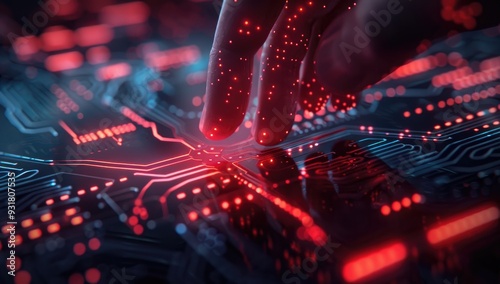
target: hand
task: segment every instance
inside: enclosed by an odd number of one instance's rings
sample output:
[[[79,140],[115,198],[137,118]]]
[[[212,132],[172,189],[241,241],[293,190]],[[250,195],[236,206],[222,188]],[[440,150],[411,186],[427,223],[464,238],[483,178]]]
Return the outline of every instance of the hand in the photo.
[[[375,83],[394,68],[416,54],[416,48],[424,40],[431,40],[444,35],[452,29],[459,31],[492,25],[488,18],[496,19],[495,14],[479,22],[477,17],[487,10],[478,2],[457,4],[455,0],[360,0],[355,3],[351,0],[225,0],[223,6],[210,56],[205,107],[200,123],[200,129],[207,138],[216,140],[228,137],[239,127],[244,118],[250,95],[254,54],[263,46],[258,91],[259,103],[252,131],[257,142],[264,145],[272,145],[282,142],[290,132],[293,123],[298,101],[303,109],[315,112],[321,109],[329,101],[335,110],[345,110],[356,106],[357,93],[368,85]],[[487,4],[495,6],[495,0],[489,0]]]

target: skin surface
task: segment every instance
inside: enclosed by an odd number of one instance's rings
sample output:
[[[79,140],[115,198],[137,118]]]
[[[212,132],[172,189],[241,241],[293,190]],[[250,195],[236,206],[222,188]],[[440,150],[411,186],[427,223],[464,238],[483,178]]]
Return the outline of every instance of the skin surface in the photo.
[[[200,129],[207,138],[217,140],[227,138],[239,127],[244,118],[251,90],[253,57],[262,46],[261,64],[258,88],[258,108],[252,131],[256,141],[263,145],[276,145],[283,141],[290,132],[298,104],[303,109],[315,112],[323,108],[328,101],[335,110],[346,110],[356,106],[357,94],[367,86],[375,83],[416,54],[417,47],[421,44],[448,35],[450,31],[459,32],[498,25],[498,17],[492,13],[498,5],[494,0],[480,2],[448,0],[347,0],[289,0],[225,0],[216,32],[209,65],[205,108],[200,123]]]

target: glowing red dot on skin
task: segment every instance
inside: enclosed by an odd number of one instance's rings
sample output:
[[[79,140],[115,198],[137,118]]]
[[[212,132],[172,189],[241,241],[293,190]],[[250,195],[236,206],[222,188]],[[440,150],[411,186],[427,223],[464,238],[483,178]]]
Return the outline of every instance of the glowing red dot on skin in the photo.
[[[384,216],[385,216],[389,215],[391,211],[390,207],[386,205],[384,205],[383,207],[382,205],[381,212]]]
[[[223,209],[227,209],[229,207],[229,203],[227,202],[222,202],[221,206],[222,206]]]
[[[85,278],[87,281],[88,282],[93,284],[94,283],[98,283],[101,277],[101,274],[99,270],[95,268],[90,268],[92,269],[88,269],[85,273]]]
[[[242,202],[241,198],[235,198],[234,200],[235,204],[240,205]]]

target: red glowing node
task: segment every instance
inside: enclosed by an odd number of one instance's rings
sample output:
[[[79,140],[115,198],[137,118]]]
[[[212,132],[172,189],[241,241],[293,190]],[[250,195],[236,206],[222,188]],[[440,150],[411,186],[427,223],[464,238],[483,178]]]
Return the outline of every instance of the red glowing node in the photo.
[[[199,215],[195,212],[190,212],[188,215],[189,220],[193,221],[197,220],[198,216]]]
[[[88,245],[91,250],[98,250],[100,248],[101,242],[96,238],[91,238],[93,239],[89,240],[89,244]]]
[[[401,204],[404,206],[402,207],[407,207],[411,206],[411,202],[410,198],[406,197],[402,199]]]
[[[128,219],[128,223],[132,226],[134,226],[138,224],[138,218],[136,216],[132,216]]]
[[[93,284],[94,283],[98,283],[101,277],[101,274],[99,270],[95,268],[90,268],[92,269],[88,269],[85,273],[85,278],[87,281],[88,282]]]
[[[419,194],[416,193],[412,195],[412,201],[415,203],[421,203],[422,201],[422,196]]]
[[[140,235],[142,234],[144,230],[142,225],[138,225],[134,226],[133,230],[136,235]]]
[[[387,205],[385,205],[381,207],[381,213],[385,216],[389,215],[391,211],[390,207]]]
[[[73,250],[75,254],[75,255],[80,256],[84,254],[86,250],[86,248],[84,244],[82,243],[78,243],[74,245]]]
[[[393,209],[396,213],[397,212],[401,210],[401,203],[397,201],[396,201],[392,203],[392,211]]]
[[[206,216],[210,215],[211,211],[210,208],[206,207],[202,209],[202,214]]]

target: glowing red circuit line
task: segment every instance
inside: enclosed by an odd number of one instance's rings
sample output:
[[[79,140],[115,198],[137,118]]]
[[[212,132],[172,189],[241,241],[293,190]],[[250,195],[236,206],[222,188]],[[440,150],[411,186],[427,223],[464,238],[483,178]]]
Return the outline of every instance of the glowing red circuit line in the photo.
[[[121,138],[116,139],[114,136],[128,133],[136,130],[136,126],[132,123],[124,124],[108,128],[94,132],[78,136],[64,121],[59,121],[59,123],[64,130],[71,136],[73,137],[73,141],[78,145],[82,143],[87,143],[99,140],[100,139],[111,138],[115,140],[121,146]]]
[[[315,224],[313,219],[308,213],[303,211],[299,208],[292,205],[278,197],[249,182],[238,176],[234,174],[234,178],[243,182],[247,187],[276,205],[291,216],[299,221],[304,226],[298,229],[297,234],[300,239],[308,239],[312,241],[318,245],[323,245],[326,240],[326,233],[320,227]]]
[[[170,178],[154,179],[150,180],[141,190],[137,198],[137,200],[141,200],[143,197],[146,191],[153,183],[160,182],[166,182],[181,178],[193,175],[194,174],[206,171],[207,169],[205,168],[203,169],[177,176],[177,178]],[[180,183],[181,184],[185,182]]]
[[[500,210],[495,206],[489,206],[469,211],[454,219],[446,221],[442,224],[434,227],[428,231],[427,236],[428,242],[433,245],[438,245],[444,242],[452,240],[457,238],[466,236],[467,234],[479,229],[483,226],[498,220],[500,216]]]
[[[121,165],[123,166],[128,165],[140,167],[146,167],[146,168],[154,165],[173,160],[180,158],[186,157],[190,156],[188,154],[184,154],[179,156],[169,158],[164,160],[157,161],[149,164],[137,164],[131,163],[113,162],[109,161],[93,160],[68,160],[66,161],[79,162],[92,162],[106,164],[117,165]],[[60,162],[65,161],[64,159]]]
[[[351,261],[344,265],[342,273],[346,282],[354,282],[369,276],[376,272],[380,271],[404,260],[407,256],[407,250],[403,243],[397,242],[379,249],[376,251],[368,253]]]
[[[184,181],[168,189],[160,198],[160,202],[165,205],[164,210],[164,215],[168,215],[168,207],[167,202],[166,202],[169,195],[176,190],[192,182],[205,178],[215,175],[219,173],[218,171],[210,173],[204,175],[192,178]]]
[[[497,108],[493,107],[486,109],[480,111],[475,114],[469,114],[464,118],[459,117],[454,121],[448,121],[446,122],[442,125],[438,124],[434,126],[434,130],[438,130],[443,129],[443,132],[446,127],[451,127],[455,122],[455,125],[463,122],[466,120],[471,120],[476,118],[481,117],[487,114],[492,114],[497,112],[497,109],[500,110],[500,103],[497,107]],[[499,124],[499,122],[498,121],[494,121],[491,126],[495,126]],[[490,128],[489,124],[485,124],[482,128]],[[478,131],[477,127],[474,131]],[[437,134],[438,137],[442,134]]]
[[[81,143],[78,139],[78,137],[76,133],[72,131],[70,127],[63,121],[61,121],[63,120],[59,121],[60,126],[72,137],[74,142],[78,145]]]
[[[163,142],[173,142],[180,143],[193,150],[195,150],[195,148],[183,140],[182,139],[172,138],[163,137],[158,133],[156,123],[148,121],[143,118],[130,109],[126,107],[123,107],[121,111],[123,115],[145,128],[151,128],[154,137]]]
[[[167,174],[156,174],[138,173],[134,173],[134,176],[144,176],[160,178],[165,178],[173,176],[177,174],[192,170],[204,167],[203,165],[200,165],[184,169],[179,171]]]
[[[152,168],[146,169],[131,168],[127,167],[119,166],[113,166],[95,165],[83,163],[53,163],[50,165],[55,165],[55,164],[59,165],[74,166],[86,166],[99,168],[112,169],[116,169],[132,171],[137,171],[148,172],[162,168],[170,166],[184,162],[191,160],[191,158],[187,158],[187,159],[180,160],[172,163],[166,164]],[[184,155],[183,156],[188,156],[186,155],[188,154]],[[165,161],[160,161],[163,162]]]

